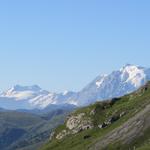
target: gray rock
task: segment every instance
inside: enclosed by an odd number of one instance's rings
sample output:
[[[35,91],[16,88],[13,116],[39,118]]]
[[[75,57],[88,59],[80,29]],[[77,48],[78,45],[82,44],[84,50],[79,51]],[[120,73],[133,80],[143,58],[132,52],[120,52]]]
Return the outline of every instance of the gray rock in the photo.
[[[70,134],[70,132],[66,130],[63,130],[63,131],[59,133],[56,137],[56,139],[60,140],[64,138],[66,136]]]
[[[52,132],[49,139],[51,141],[53,139],[55,132]]]
[[[66,122],[66,130],[64,130],[57,135],[56,138],[56,139],[60,139],[59,140],[70,134],[75,134],[81,132],[81,131],[90,129],[94,128],[94,126],[91,120],[91,119],[86,116],[85,117],[85,113],[81,113],[77,115],[70,116]]]

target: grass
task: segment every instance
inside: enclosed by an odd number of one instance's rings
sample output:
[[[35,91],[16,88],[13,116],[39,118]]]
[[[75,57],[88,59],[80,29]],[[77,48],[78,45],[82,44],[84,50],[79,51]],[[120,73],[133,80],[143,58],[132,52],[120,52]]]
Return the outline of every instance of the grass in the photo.
[[[99,102],[94,104],[87,107],[81,108],[76,111],[72,113],[72,115],[76,115],[80,113],[85,113],[87,117],[91,117],[92,120],[95,126],[95,128],[90,130],[87,130],[74,135],[70,135],[61,140],[58,140],[54,139],[50,142],[49,142],[42,147],[41,150],[86,150],[93,145],[102,137],[114,129],[120,126],[124,123],[130,118],[140,111],[148,104],[150,104],[150,84],[149,82],[147,86],[140,89],[136,92],[125,96],[121,98],[115,99],[112,101]],[[108,145],[107,150],[126,150],[130,148],[133,149],[135,144],[139,149],[137,150],[145,150],[149,147],[150,150],[150,143],[147,142],[148,139],[150,139],[150,130],[147,130],[144,135],[129,145],[124,145],[121,143],[116,141],[116,143],[112,145]],[[106,128],[102,129],[97,128],[96,126],[101,123],[105,121],[110,117],[114,115],[121,114],[119,113],[124,112],[127,114],[111,125]],[[56,129],[56,133],[58,133],[64,129],[66,128],[65,124]],[[90,113],[94,108],[95,112],[95,115],[91,116]],[[87,135],[91,136],[89,137],[91,138],[85,139],[83,137]]]

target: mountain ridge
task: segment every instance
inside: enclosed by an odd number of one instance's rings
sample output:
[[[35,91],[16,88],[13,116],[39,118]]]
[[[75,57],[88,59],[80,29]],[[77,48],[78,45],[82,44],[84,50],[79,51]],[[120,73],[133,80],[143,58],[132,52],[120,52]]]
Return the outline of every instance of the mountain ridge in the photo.
[[[23,86],[17,85],[4,92],[3,91],[0,95],[0,107],[3,107],[7,109],[36,109],[34,108],[43,109],[50,105],[56,105],[69,104],[79,106],[85,106],[93,103],[97,101],[97,100],[101,100],[110,99],[114,97],[119,97],[132,92],[136,90],[150,80],[150,69],[129,64],[127,64],[120,69],[111,73],[110,74],[97,76],[96,78],[80,91],[78,92],[65,91],[64,93],[54,93],[44,90],[41,89],[38,85],[28,86]],[[11,107],[8,108],[7,107],[7,105]],[[9,104],[7,103],[11,103],[11,106]],[[19,108],[19,104],[21,107]],[[24,106],[25,108],[22,107]]]

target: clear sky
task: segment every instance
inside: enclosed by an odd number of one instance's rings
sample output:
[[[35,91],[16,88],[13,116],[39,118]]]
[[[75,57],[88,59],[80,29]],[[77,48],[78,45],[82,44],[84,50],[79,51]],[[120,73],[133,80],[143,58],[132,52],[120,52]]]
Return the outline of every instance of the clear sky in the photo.
[[[147,67],[150,67],[150,0],[1,0],[0,3],[0,90],[6,89],[15,84],[27,85],[38,84],[43,88],[52,91],[56,91],[73,90],[78,91],[99,74],[108,73],[115,69],[118,69],[122,66],[127,63],[135,64]]]

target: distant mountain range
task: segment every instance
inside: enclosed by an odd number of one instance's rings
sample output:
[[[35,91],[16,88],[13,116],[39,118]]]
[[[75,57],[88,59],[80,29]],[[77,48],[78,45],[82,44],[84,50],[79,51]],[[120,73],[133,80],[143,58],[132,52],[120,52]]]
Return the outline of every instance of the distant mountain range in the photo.
[[[136,90],[150,80],[150,69],[133,65],[127,64],[127,65],[118,70],[111,73],[107,75],[101,75],[95,78],[95,79],[79,92],[75,92],[67,91],[63,93],[53,93],[42,89],[38,86],[37,85],[29,86],[23,86],[17,85],[13,87],[8,90],[1,93],[0,96],[0,106],[1,108],[10,109],[46,109],[46,108],[51,106],[60,105],[62,106],[67,104],[68,105],[85,106],[95,102],[116,97],[119,97],[132,92]]]

